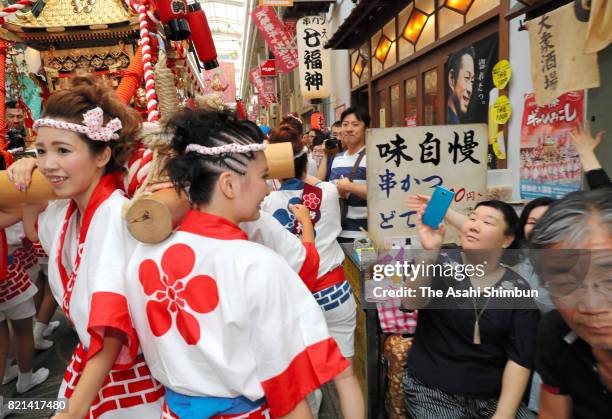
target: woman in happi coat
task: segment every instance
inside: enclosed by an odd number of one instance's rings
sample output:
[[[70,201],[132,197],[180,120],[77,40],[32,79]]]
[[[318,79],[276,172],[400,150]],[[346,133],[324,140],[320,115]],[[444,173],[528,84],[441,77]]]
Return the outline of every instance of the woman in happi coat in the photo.
[[[56,418],[154,418],[160,416],[164,390],[162,385],[153,379],[139,350],[138,340],[133,328],[124,291],[127,264],[136,243],[129,235],[121,211],[126,199],[118,187],[118,180],[126,160],[136,148],[140,119],[136,112],[119,102],[108,86],[92,77],[76,76],[70,89],[55,92],[48,100],[42,116],[35,124],[37,159],[21,159],[9,168],[9,176],[19,188],[25,189],[30,182],[32,171],[36,165],[52,186],[59,200],[50,202],[38,218],[36,233],[49,258],[49,282],[54,296],[73,325],[80,340],[66,371],[58,397],[69,399],[69,411],[56,414]]]
[[[218,112],[186,111],[172,117],[168,126],[176,156],[168,162],[168,175],[176,187],[188,194],[192,207],[171,237],[158,245],[138,245],[128,268],[128,299],[135,327],[152,374],[166,386],[164,417],[195,418],[253,418],[274,417],[305,418],[312,417],[305,399],[308,394],[346,369],[348,364],[328,331],[321,310],[300,278],[278,254],[263,246],[247,240],[247,235],[237,224],[257,220],[260,216],[260,205],[267,193],[267,166],[260,131],[250,122],[236,120],[232,115]]]

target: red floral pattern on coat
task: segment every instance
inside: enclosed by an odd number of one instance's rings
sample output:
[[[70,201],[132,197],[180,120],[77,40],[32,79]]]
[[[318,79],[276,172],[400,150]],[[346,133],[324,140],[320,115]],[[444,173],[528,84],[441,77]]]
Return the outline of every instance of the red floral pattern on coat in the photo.
[[[315,210],[317,208],[321,201],[317,196],[317,195],[313,193],[308,193],[310,194],[305,194],[303,197],[303,204],[311,210]]]
[[[205,275],[196,275],[187,280],[195,265],[195,253],[187,244],[175,244],[166,249],[161,259],[161,273],[156,262],[151,259],[144,260],[139,267],[139,279],[146,295],[152,297],[146,304],[147,317],[152,333],[157,337],[161,337],[169,331],[175,321],[179,332],[187,344],[196,345],[201,337],[201,329],[198,321],[189,311],[205,314],[214,310],[219,302],[218,288],[216,282],[212,277]]]

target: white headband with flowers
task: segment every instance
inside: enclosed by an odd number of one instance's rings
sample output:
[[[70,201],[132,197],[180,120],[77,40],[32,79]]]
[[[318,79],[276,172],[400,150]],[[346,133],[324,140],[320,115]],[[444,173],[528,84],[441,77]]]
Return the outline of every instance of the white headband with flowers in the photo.
[[[93,140],[106,142],[119,139],[119,134],[116,132],[122,129],[122,122],[117,118],[113,118],[103,127],[103,120],[104,112],[99,106],[88,111],[83,114],[83,124],[77,124],[49,118],[42,118],[35,121],[33,128],[36,130],[41,127],[46,127],[63,129],[83,134]]]
[[[229,153],[237,153],[241,154],[248,153],[254,151],[262,151],[266,148],[266,144],[258,144],[256,143],[244,145],[233,143],[221,146],[213,147],[208,147],[197,144],[189,144],[186,148],[186,152],[192,151],[204,155],[219,155]]]

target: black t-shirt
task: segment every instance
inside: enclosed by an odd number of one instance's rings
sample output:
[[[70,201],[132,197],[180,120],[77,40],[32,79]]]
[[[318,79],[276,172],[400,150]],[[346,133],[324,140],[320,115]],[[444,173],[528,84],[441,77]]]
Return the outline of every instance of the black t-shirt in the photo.
[[[573,418],[578,419],[603,419],[612,417],[612,396],[610,392],[601,381],[596,370],[596,361],[588,344],[574,334],[564,321],[558,311],[554,310],[544,316],[540,325],[536,358],[537,370],[542,377],[543,385],[543,391],[570,396],[572,400],[573,410]]]
[[[540,314],[532,298],[527,304],[524,298],[518,304],[514,298],[487,304],[479,320],[481,344],[473,344],[475,316],[474,304],[480,310],[486,303],[487,298],[458,297],[447,299],[443,302],[445,309],[435,308],[433,301],[424,309],[419,310],[417,327],[413,344],[408,357],[407,368],[409,372],[427,384],[448,393],[465,395],[480,398],[496,398],[500,396],[504,369],[509,359],[526,368],[533,369],[537,331]],[[446,290],[450,288],[467,290],[472,286],[469,280],[459,281],[451,277],[433,278],[432,288]],[[510,285],[523,290],[530,290],[528,283],[516,273],[508,269],[496,285],[496,289]],[[441,258],[449,258],[448,254],[441,254]],[[456,308],[449,308],[454,303]]]
[[[589,186],[591,190],[592,190],[604,187],[612,187],[612,184],[609,177],[603,169],[594,169],[589,171],[585,172],[586,179]]]

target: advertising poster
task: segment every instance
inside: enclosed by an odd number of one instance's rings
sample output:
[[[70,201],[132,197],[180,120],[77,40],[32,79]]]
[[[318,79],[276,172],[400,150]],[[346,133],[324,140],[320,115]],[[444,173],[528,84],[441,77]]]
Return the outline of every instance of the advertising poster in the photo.
[[[498,61],[498,52],[499,44],[498,35],[495,34],[453,53],[449,55],[445,70],[446,98],[446,124],[473,123],[486,123],[488,118],[489,94],[494,87],[492,74],[493,68]]]
[[[582,174],[581,166],[578,154],[572,144],[569,132],[583,123],[584,115],[584,91],[577,91],[564,94],[547,105],[542,107],[537,106],[534,92],[526,95],[521,130],[520,156],[521,160],[520,179],[520,191],[522,199],[531,199],[543,196],[549,196],[555,198],[560,198],[571,192],[579,190],[581,186]]]
[[[234,63],[230,62],[221,62],[219,66],[213,70],[203,71],[204,87],[204,94],[211,94],[216,93],[221,95],[225,104],[235,103],[236,99],[235,70]]]

